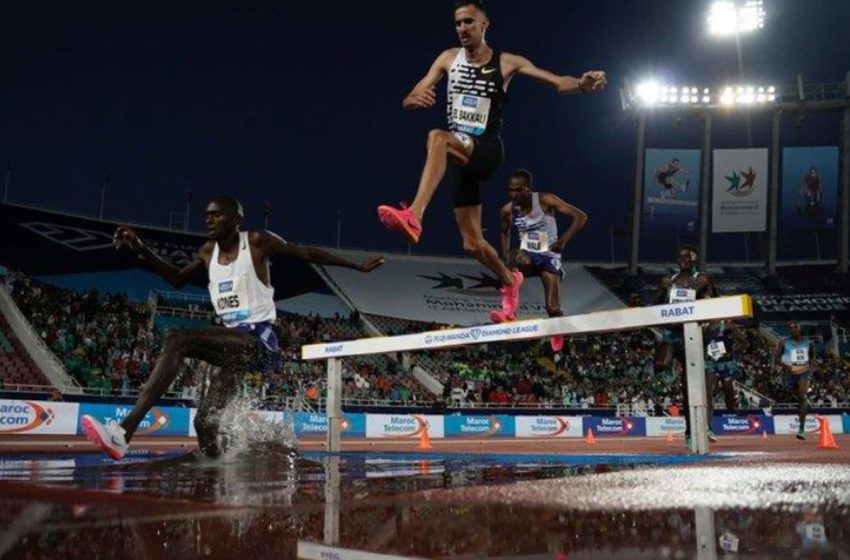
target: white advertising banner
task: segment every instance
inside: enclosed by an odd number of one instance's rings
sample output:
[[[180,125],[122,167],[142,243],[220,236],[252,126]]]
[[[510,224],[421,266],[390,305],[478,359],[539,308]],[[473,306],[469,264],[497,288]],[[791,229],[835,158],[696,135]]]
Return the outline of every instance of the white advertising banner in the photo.
[[[686,425],[686,421],[684,417],[679,416],[675,417],[646,417],[646,428],[647,436],[665,436],[669,433],[676,435],[685,433]]]
[[[768,150],[764,148],[753,149],[713,150],[712,231],[716,233],[729,232],[760,232],[766,230],[766,224],[768,192]]]
[[[366,438],[419,438],[427,427],[429,438],[444,438],[444,416],[411,414],[404,415],[366,414]]]
[[[790,434],[797,434],[799,427],[799,420],[797,415],[780,415],[774,417],[774,430],[777,435]],[[808,434],[817,434],[819,430],[819,425],[817,416],[810,414],[806,416],[805,432]],[[843,433],[843,424],[841,415],[827,415],[831,430],[835,434],[839,434]]]
[[[13,434],[37,434],[76,435],[77,427],[79,403],[70,403],[46,401],[12,400],[0,400],[0,435]]]
[[[500,283],[494,274],[472,259],[387,255],[384,266],[367,275],[337,266],[324,269],[337,289],[346,295],[361,312],[410,320],[466,326],[490,323],[489,312],[501,306]],[[563,311],[567,315],[624,308],[624,304],[580,265],[565,264],[561,290]],[[540,278],[526,278],[521,289],[521,302],[517,315],[519,319],[546,317],[544,294]],[[342,256],[358,262],[371,254],[358,251],[341,251]]]
[[[515,420],[516,422],[516,437],[557,438],[579,438],[583,437],[582,430],[583,425],[582,421],[582,417],[562,416],[517,416]]]

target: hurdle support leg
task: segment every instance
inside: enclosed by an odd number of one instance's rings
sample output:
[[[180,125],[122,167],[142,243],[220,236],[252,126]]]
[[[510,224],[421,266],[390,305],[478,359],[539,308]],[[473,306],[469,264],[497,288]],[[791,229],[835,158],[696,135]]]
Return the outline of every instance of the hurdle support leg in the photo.
[[[324,545],[337,546],[340,544],[340,503],[341,499],[340,480],[340,457],[335,456],[325,458],[325,499],[324,522]]]
[[[695,508],[695,522],[697,550],[697,560],[715,560],[718,558],[717,551],[717,539],[714,512],[709,508],[704,506]]]
[[[342,388],[341,369],[341,360],[338,358],[331,358],[327,360],[327,399],[326,404],[327,426],[327,432],[326,447],[328,452],[338,453],[341,448],[341,422],[342,418],[341,397]]]
[[[704,454],[708,453],[707,395],[705,377],[702,329],[697,322],[684,323],[684,332],[686,367],[689,403],[688,420],[691,436],[691,451],[698,454]]]

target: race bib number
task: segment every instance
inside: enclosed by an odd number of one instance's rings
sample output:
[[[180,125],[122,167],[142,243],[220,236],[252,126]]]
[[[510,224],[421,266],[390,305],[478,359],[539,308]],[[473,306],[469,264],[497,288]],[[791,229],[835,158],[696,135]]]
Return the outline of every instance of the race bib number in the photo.
[[[731,534],[727,533],[719,537],[719,544],[721,549],[726,552],[737,552],[739,548],[739,539],[735,536]]]
[[[696,301],[696,290],[692,289],[671,287],[669,298],[669,303],[679,303]]]
[[[809,360],[809,354],[808,349],[798,348],[791,351],[791,365],[800,366],[807,365]]]
[[[249,318],[251,313],[247,289],[247,279],[243,276],[238,276],[231,279],[211,282],[209,288],[211,298],[216,314],[226,323],[244,320]]]
[[[549,242],[547,232],[543,231],[529,231],[520,233],[520,249],[531,252],[544,252],[549,250]]]
[[[806,524],[805,531],[806,538],[811,541],[818,543],[822,543],[826,542],[825,528],[823,524],[815,522],[811,522]]]
[[[452,94],[452,105],[451,120],[456,130],[476,136],[480,136],[486,131],[491,105],[491,100],[485,97],[479,97],[474,95],[464,94]]]
[[[710,343],[707,347],[707,353],[710,358],[715,361],[721,358],[726,355],[726,349],[724,341],[715,341]]]

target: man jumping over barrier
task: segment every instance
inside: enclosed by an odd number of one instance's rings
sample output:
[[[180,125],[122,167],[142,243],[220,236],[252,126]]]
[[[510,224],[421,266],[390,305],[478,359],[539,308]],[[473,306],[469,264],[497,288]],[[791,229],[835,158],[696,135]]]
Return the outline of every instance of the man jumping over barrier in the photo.
[[[493,175],[503,162],[504,150],[501,137],[502,119],[508,85],[516,74],[528,76],[555,89],[560,95],[601,91],[608,82],[604,71],[588,71],[579,77],[559,76],[536,66],[524,57],[492,49],[484,39],[490,23],[483,0],[456,0],[455,5],[455,28],[462,47],[448,49],[438,56],[425,76],[403,100],[404,108],[410,110],[432,108],[436,103],[435,87],[444,75],[448,76],[447,101],[448,130],[431,130],[427,142],[427,156],[415,198],[409,208],[384,205],[378,207],[379,218],[386,228],[399,233],[411,244],[418,243],[422,230],[423,216],[439,184],[448,172],[453,191],[455,218],[462,237],[464,249],[497,275],[502,283],[502,313],[506,316],[515,315],[519,302],[519,289],[524,278],[519,271],[512,271],[501,261],[497,252],[483,237],[481,222],[481,185]]]
[[[207,241],[201,246],[195,259],[181,270],[165,261],[147,246],[130,227],[121,226],[116,231],[113,244],[117,248],[128,248],[134,251],[159,275],[177,289],[193,281],[208,280],[208,290],[215,312],[226,328],[172,329],[166,336],[158,359],[132,410],[120,424],[104,425],[89,415],[83,415],[81,422],[86,437],[118,461],[123,457],[136,430],[148,412],[174,381],[184,358],[198,359],[220,368],[200,404],[194,422],[201,452],[214,458],[225,451],[226,443],[219,438],[220,414],[235,395],[245,372],[249,370],[265,372],[272,370],[280,359],[277,337],[271,327],[277,316],[273,288],[270,281],[270,259],[277,257],[297,258],[312,263],[343,267],[369,272],[382,265],[385,258],[376,255],[359,265],[320,249],[293,244],[268,231],[239,232],[244,213],[241,204],[231,196],[220,196],[212,199],[206,209]]]

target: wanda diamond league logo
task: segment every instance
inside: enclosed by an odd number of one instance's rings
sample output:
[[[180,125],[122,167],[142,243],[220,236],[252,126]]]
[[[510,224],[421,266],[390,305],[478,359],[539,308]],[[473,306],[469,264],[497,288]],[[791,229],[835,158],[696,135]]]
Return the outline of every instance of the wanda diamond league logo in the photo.
[[[104,232],[82,228],[60,225],[43,222],[25,222],[18,225],[44,238],[76,251],[87,251],[104,249],[112,247],[112,236]]]

